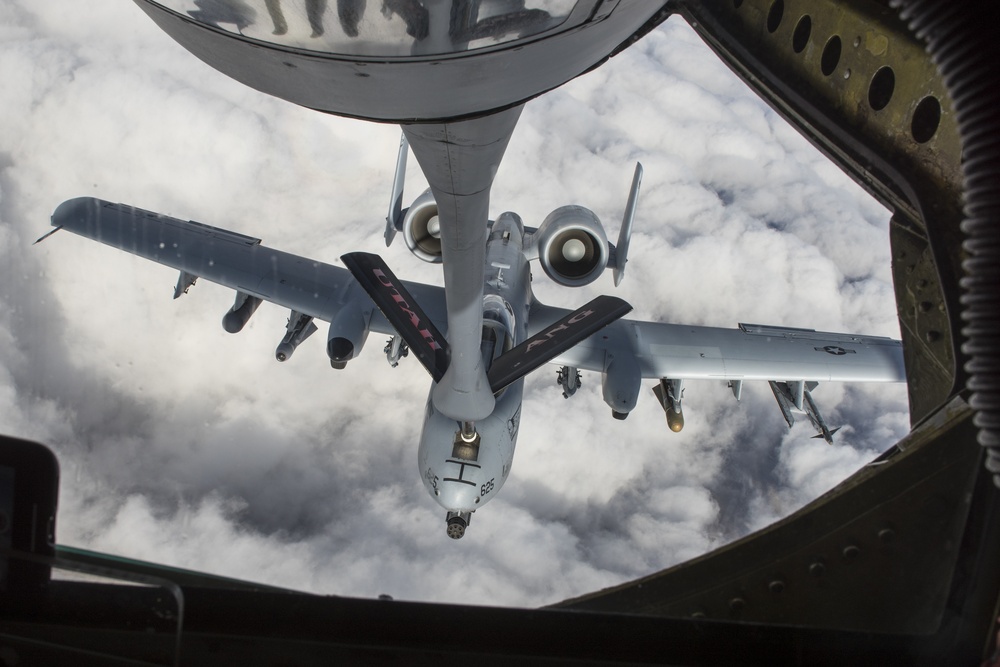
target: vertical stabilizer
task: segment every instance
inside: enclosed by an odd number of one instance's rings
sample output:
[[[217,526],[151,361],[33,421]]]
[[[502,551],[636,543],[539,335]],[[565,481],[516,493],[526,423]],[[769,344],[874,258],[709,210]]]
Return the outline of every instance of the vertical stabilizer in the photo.
[[[408,144],[405,134],[401,134],[396,167],[387,217],[384,235],[386,246],[390,246],[397,232],[401,229],[403,214],[402,201],[408,150]]]
[[[629,194],[615,251],[615,262],[613,272],[614,283],[617,288],[623,278],[629,246],[633,221],[637,203],[638,195],[643,173],[642,164],[637,162]]]

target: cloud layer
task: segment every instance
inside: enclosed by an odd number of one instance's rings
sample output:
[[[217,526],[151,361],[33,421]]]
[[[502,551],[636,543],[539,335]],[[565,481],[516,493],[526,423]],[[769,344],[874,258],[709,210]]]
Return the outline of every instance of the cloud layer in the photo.
[[[766,386],[748,386],[739,405],[721,383],[687,383],[685,432],[670,434],[650,391],[625,423],[611,419],[595,374],[569,402],[562,399],[550,367],[528,378],[516,463],[501,496],[476,516],[465,540],[446,538],[442,514],[422,489],[416,467],[416,439],[429,381],[412,359],[390,370],[373,335],[363,356],[341,373],[328,368],[321,331],[283,365],[272,358],[288,314],[265,304],[241,335],[226,335],[219,323],[233,295],[209,283],[172,302],[174,272],[64,233],[34,247],[57,203],[80,194],[101,197],[258,236],[268,245],[329,262],[348,250],[380,251],[403,278],[440,282],[440,269],[410,257],[402,243],[380,247],[399,129],[321,115],[257,93],[211,70],[161,33],[136,7],[118,2],[56,3],[7,0],[0,7],[0,325],[0,432],[47,442],[58,453],[62,470],[58,540],[66,544],[321,593],[499,605],[539,606],[644,575],[710,550],[790,513],[860,467],[908,431],[905,387],[824,385],[814,394],[831,425],[844,425],[833,448],[811,439],[808,425],[787,429]],[[680,20],[675,18],[599,69],[527,105],[495,183],[493,214],[514,209],[532,226],[560,204],[577,203],[592,208],[616,235],[635,160],[645,171],[627,279],[618,291],[644,319],[731,327],[742,321],[898,336],[889,265],[888,215],[741,84]],[[581,290],[558,288],[539,275],[533,284],[541,300],[571,307],[613,288],[610,275]],[[415,197],[424,186],[411,160],[406,198]]]

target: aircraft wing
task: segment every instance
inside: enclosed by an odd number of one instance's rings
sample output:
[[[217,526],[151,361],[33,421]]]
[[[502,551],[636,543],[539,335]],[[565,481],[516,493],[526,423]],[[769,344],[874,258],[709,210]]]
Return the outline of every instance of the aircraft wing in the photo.
[[[814,330],[761,325],[741,324],[734,329],[673,324],[620,319],[550,362],[603,373],[613,358],[625,355],[635,358],[642,377],[649,378],[789,381],[902,382],[905,378],[901,342],[887,337],[819,332]],[[529,334],[568,311],[536,303],[532,305]]]
[[[86,197],[64,201],[52,215],[52,225],[181,271],[175,297],[180,296],[199,277],[255,298],[289,308],[295,313],[330,322],[345,308],[371,304],[364,292],[348,270],[263,246],[260,239],[194,222],[182,220],[124,205]],[[443,288],[428,285],[405,283],[421,302],[431,319],[441,327],[446,323]],[[394,330],[376,309],[369,307],[366,316],[371,330],[387,334],[395,334]]]
[[[787,327],[741,324],[735,329],[671,324],[620,319],[551,361],[562,366],[557,379],[568,398],[580,384],[576,368],[604,373],[602,392],[615,417],[623,420],[635,405],[641,377],[659,379],[653,391],[664,410],[670,430],[681,431],[684,421],[681,407],[686,379],[714,379],[727,381],[738,401],[744,380],[767,380],[786,422],[792,427],[796,414],[804,414],[816,428],[818,437],[831,443],[837,428],[829,428],[810,393],[822,381],[867,382],[902,382],[906,380],[901,341],[884,337],[834,333]],[[565,310],[532,303],[529,332],[543,326],[564,314]]]

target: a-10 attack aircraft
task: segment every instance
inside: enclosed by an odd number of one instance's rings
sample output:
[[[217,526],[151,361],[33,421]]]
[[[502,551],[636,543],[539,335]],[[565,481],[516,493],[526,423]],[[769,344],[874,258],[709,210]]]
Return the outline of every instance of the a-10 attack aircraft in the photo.
[[[681,431],[684,379],[725,379],[738,401],[744,380],[768,381],[787,424],[804,413],[828,443],[837,429],[828,428],[810,393],[819,381],[898,382],[905,380],[901,343],[890,338],[819,332],[807,329],[741,324],[737,330],[621,319],[632,307],[616,297],[600,296],[574,312],[541,304],[532,296],[529,262],[537,258],[548,277],[565,286],[588,285],[610,266],[616,285],[622,280],[642,172],[637,164],[617,244],[611,245],[596,214],[580,206],[563,206],[550,213],[537,229],[525,226],[517,214],[506,211],[490,222],[486,245],[480,355],[495,401],[487,416],[471,420],[451,418],[435,404],[434,389],[446,374],[455,345],[439,332],[447,327],[446,288],[398,280],[377,255],[351,252],[341,258],[349,270],[264,247],[258,238],[87,197],[65,201],[52,215],[53,225],[180,270],[174,298],[186,293],[199,277],[236,290],[235,303],[222,320],[226,331],[239,332],[263,300],[290,308],[287,330],[276,351],[278,361],[287,361],[299,344],[318,329],[313,320],[329,321],[327,351],[332,367],[341,369],[362,351],[370,331],[392,335],[384,351],[392,367],[411,350],[433,377],[418,452],[419,470],[428,493],[446,510],[447,535],[462,538],[473,513],[497,495],[510,473],[519,429],[524,375],[547,362],[561,366],[556,378],[567,398],[580,386],[580,369],[602,373],[603,397],[616,419],[624,419],[635,406],[643,377],[657,380],[653,388],[672,431]],[[429,189],[405,210],[400,206],[408,145],[401,141],[385,234],[387,246],[399,231],[413,254],[429,263],[443,261],[437,205]]]

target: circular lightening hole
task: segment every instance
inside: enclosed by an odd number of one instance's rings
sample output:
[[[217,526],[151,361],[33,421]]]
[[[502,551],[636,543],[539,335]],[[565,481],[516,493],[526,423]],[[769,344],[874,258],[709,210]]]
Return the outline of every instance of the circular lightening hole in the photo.
[[[892,68],[888,66],[882,66],[873,76],[869,86],[868,97],[869,104],[873,110],[879,111],[885,108],[891,99],[894,91],[895,79],[894,72]]]
[[[800,53],[804,50],[808,43],[811,32],[811,19],[809,15],[803,15],[799,20],[793,32],[792,45],[795,53]]]
[[[935,134],[940,122],[941,114],[940,102],[934,96],[927,96],[920,101],[914,111],[911,126],[911,132],[915,141],[922,143],[929,141]]]
[[[839,62],[841,54],[841,40],[839,36],[833,35],[827,42],[824,48],[821,58],[821,70],[824,75],[829,76],[836,68]]]
[[[774,0],[769,10],[766,24],[768,32],[774,33],[780,25],[783,16],[784,4],[783,0]]]

